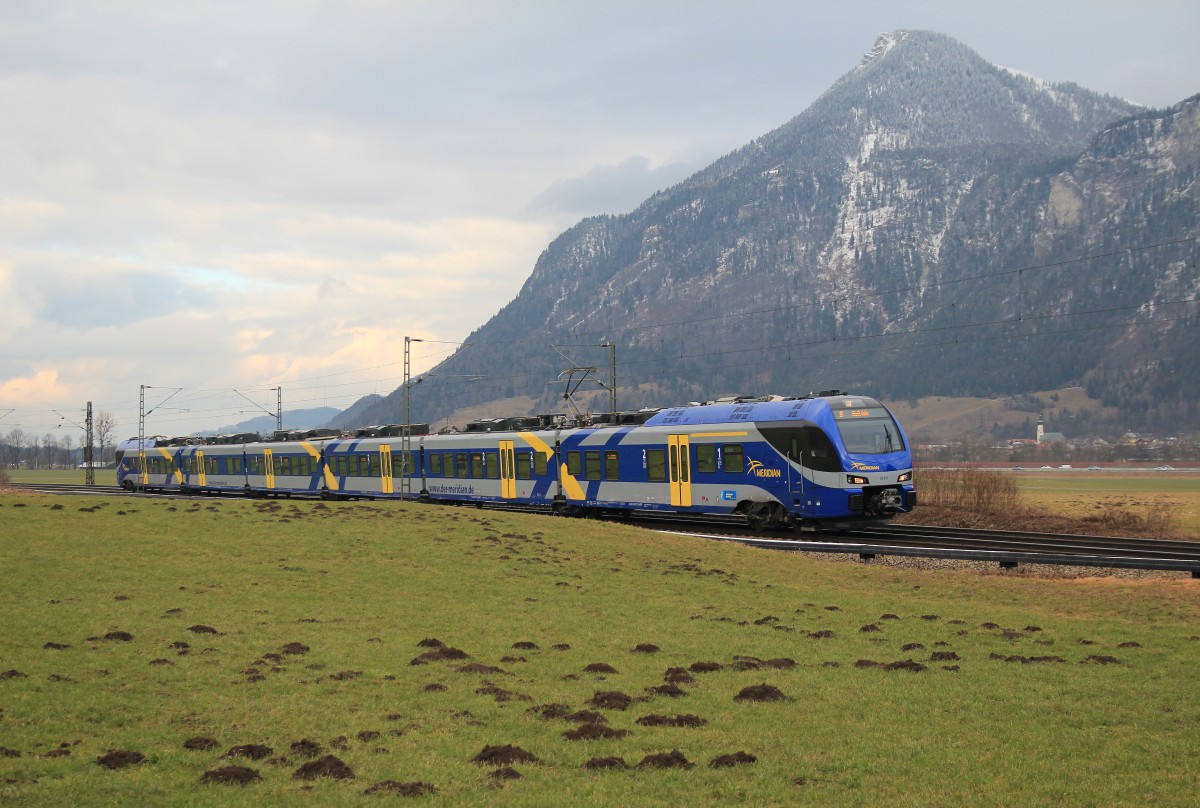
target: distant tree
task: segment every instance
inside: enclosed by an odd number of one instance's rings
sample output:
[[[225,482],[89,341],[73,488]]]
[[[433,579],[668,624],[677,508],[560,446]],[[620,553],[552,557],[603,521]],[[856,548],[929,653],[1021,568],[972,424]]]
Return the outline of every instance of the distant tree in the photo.
[[[118,424],[114,415],[110,412],[101,410],[93,417],[93,430],[97,444],[96,448],[98,456],[97,460],[108,458],[107,448],[112,440]]]

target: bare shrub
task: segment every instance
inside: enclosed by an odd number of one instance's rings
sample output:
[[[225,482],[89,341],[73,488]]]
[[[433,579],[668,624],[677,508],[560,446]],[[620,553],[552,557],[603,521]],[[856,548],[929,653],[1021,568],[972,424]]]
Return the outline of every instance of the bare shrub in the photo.
[[[920,469],[916,477],[922,505],[938,506],[978,513],[1011,513],[1022,509],[1016,480],[1010,475],[996,470],[963,468],[965,469]]]

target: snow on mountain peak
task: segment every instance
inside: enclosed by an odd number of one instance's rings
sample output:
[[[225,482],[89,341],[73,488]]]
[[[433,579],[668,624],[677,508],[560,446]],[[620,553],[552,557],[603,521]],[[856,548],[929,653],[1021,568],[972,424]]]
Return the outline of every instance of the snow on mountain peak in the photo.
[[[879,34],[873,46],[864,56],[859,65],[860,69],[872,61],[885,55],[901,42],[909,38],[908,31],[896,31],[894,32],[884,32]]]

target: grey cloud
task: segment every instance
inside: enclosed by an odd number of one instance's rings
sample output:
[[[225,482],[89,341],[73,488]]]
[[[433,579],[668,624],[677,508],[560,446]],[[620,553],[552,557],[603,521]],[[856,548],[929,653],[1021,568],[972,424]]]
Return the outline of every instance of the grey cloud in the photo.
[[[180,310],[189,304],[189,295],[186,287],[173,278],[147,273],[135,272],[115,281],[110,277],[99,279],[74,279],[67,285],[43,291],[43,305],[39,313],[41,319],[58,326],[82,329],[112,327],[135,322],[154,316],[160,316]]]
[[[689,164],[678,162],[651,169],[648,158],[641,156],[632,156],[616,165],[596,166],[582,176],[555,181],[530,202],[529,211],[533,213],[566,213],[582,215],[617,214],[632,210],[654,193],[681,181],[703,165],[705,161]]]

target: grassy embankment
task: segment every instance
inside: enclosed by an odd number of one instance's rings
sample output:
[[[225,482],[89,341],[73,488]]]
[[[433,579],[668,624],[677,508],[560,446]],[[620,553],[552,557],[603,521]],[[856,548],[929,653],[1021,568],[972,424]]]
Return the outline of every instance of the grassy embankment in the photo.
[[[425,782],[437,789],[425,802],[440,805],[1122,804],[1189,805],[1200,787],[1200,708],[1194,699],[1196,654],[1200,649],[1200,583],[1185,579],[1060,581],[913,571],[833,562],[644,532],[625,526],[468,509],[386,503],[112,500],[0,494],[0,799],[13,805],[229,804],[377,804],[363,790],[380,781]],[[307,740],[346,763],[355,778],[306,781],[293,776],[310,758],[295,743]],[[585,725],[552,716],[556,705],[599,713],[620,738],[570,741],[564,734]],[[471,762],[484,748],[510,743],[539,759],[513,765],[522,779],[494,779],[497,768]],[[635,768],[646,756],[677,751],[695,767],[591,771],[581,767],[592,758],[619,757]],[[201,785],[203,773],[232,764],[254,769],[263,779],[245,786]],[[466,652],[471,658],[411,664],[431,637]],[[112,771],[95,761],[112,750],[140,753],[145,761]],[[776,687],[785,701],[737,699],[745,688]],[[270,747],[264,760],[223,756],[234,746]],[[710,760],[740,751],[757,761],[713,769]],[[649,726],[647,715],[699,726]],[[661,689],[674,668],[682,696]],[[216,741],[209,751],[184,748],[197,737]]]

